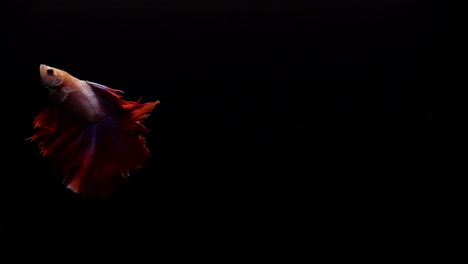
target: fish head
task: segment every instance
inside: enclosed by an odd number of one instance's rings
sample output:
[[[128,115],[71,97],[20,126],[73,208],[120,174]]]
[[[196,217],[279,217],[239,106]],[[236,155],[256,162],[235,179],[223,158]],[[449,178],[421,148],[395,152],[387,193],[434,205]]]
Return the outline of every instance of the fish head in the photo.
[[[51,89],[56,89],[60,87],[63,83],[64,82],[65,72],[59,69],[48,66],[44,64],[40,64],[40,75],[42,83],[48,88]]]

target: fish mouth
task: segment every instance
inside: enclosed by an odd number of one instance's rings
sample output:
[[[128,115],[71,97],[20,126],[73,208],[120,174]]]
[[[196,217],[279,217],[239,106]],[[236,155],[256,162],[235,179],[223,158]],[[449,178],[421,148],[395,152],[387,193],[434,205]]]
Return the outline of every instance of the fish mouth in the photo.
[[[40,69],[41,77],[42,79],[42,74],[46,72],[45,71],[49,68],[50,68],[50,67],[44,64],[40,64]],[[52,86],[43,82],[43,84],[46,88],[51,89],[57,89],[60,87],[56,86]]]
[[[53,68],[49,66],[44,64],[40,64],[40,71],[41,75],[44,74],[45,76],[46,72],[47,71],[50,69],[54,69]]]

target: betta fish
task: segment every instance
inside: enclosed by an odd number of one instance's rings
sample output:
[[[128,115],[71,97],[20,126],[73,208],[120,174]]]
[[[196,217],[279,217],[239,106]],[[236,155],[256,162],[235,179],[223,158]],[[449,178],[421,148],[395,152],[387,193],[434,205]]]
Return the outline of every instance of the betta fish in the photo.
[[[92,197],[108,195],[116,191],[129,176],[129,171],[140,169],[150,156],[144,136],[150,130],[141,123],[160,101],[140,103],[141,98],[137,101],[129,101],[121,99],[123,92],[97,83],[81,80],[62,70],[40,64],[40,75],[42,83],[46,86],[51,96],[51,105],[36,116],[32,124],[36,130],[30,141],[38,140],[38,144],[41,154],[51,160],[52,168],[63,173],[63,184],[76,193]]]

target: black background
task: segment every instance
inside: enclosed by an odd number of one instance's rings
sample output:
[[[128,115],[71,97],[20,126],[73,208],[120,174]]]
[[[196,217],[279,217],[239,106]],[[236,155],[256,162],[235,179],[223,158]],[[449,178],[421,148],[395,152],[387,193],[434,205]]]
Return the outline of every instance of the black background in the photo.
[[[408,243],[412,235],[398,236],[412,224],[413,204],[407,202],[427,168],[425,164],[438,160],[441,126],[431,95],[442,82],[439,50],[443,47],[439,20],[441,7],[430,1],[230,1],[50,1],[15,1],[8,13],[14,17],[7,25],[6,51],[8,79],[6,103],[4,149],[13,172],[2,172],[3,203],[0,232],[22,238],[57,236],[61,238],[84,239],[101,246],[106,241],[126,246],[141,243],[149,246],[154,253],[172,251],[176,257],[192,251],[206,253],[214,263],[254,263],[247,254],[262,248],[268,249],[290,245],[310,253],[312,258],[334,261],[338,259],[353,263],[371,263],[408,249],[393,244]],[[60,176],[51,172],[48,161],[40,156],[36,145],[24,140],[33,134],[32,119],[51,102],[47,90],[40,84],[39,67],[42,63],[65,70],[78,78],[92,81],[125,91],[124,100],[162,101],[144,123],[152,130],[146,140],[153,156],[142,169],[131,173],[131,179],[116,193],[106,198],[90,199],[79,196],[64,188]]]

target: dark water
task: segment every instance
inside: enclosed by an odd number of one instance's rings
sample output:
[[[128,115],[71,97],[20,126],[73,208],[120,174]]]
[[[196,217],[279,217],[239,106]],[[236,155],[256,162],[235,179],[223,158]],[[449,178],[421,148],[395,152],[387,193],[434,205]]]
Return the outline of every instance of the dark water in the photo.
[[[2,177],[2,215],[0,219],[0,233],[23,238],[44,236],[114,242],[123,244],[144,243],[155,251],[196,252],[212,255],[205,260],[215,263],[256,263],[247,253],[265,247],[273,249],[297,243],[297,251],[305,250],[316,260],[374,263],[388,255],[388,237],[398,237],[403,227],[411,225],[412,210],[406,201],[418,187],[414,185],[427,170],[427,163],[438,161],[442,125],[431,95],[443,81],[439,50],[443,47],[438,19],[440,9],[435,4],[406,1],[301,1],[297,3],[282,1],[202,1],[136,1],[75,1],[63,3],[55,1],[18,1],[13,4],[14,26],[7,28],[8,85],[5,89],[4,150],[8,156]],[[47,91],[40,83],[38,65],[42,63],[65,70],[78,78],[92,81],[125,91],[125,100],[162,101],[144,123],[151,129],[147,139],[152,156],[144,168],[131,173],[131,178],[115,195],[100,199],[85,199],[62,187],[60,176],[50,172],[49,162],[40,156],[36,145],[23,140],[33,134],[32,119],[50,103]]]

